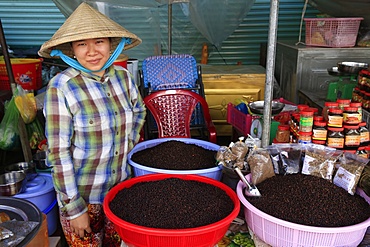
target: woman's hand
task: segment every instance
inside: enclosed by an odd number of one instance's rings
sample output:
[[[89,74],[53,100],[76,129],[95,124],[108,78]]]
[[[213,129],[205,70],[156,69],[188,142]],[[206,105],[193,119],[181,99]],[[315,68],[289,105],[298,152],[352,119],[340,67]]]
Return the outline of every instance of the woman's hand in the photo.
[[[73,232],[82,238],[85,236],[85,232],[90,233],[91,233],[92,230],[90,226],[90,221],[88,213],[87,212],[74,219],[70,220],[70,227],[72,231]]]

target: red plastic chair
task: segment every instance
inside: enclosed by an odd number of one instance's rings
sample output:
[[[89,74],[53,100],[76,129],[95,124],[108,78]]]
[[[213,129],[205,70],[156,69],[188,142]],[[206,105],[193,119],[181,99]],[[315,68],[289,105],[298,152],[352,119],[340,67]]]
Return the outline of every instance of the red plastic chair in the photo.
[[[189,90],[177,89],[175,90],[163,90],[154,92],[144,98],[144,102],[147,108],[150,111],[154,118],[158,128],[158,138],[167,138],[172,137],[187,138],[191,138],[191,134],[190,125],[191,121],[194,116],[194,110],[199,102],[203,113],[204,118],[207,128],[208,136],[210,142],[216,143],[217,140],[216,129],[211,119],[207,102],[203,97],[196,93]]]

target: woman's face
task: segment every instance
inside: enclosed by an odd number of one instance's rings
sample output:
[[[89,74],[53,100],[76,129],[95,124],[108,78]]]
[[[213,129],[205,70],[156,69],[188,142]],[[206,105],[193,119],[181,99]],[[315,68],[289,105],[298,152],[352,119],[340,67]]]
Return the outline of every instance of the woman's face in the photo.
[[[110,52],[111,46],[109,38],[98,38],[94,39],[89,39],[77,41],[72,42],[72,49],[75,56],[78,62],[87,69],[94,71],[95,70],[100,70],[108,60],[110,56]],[[99,76],[104,76],[105,70],[97,72],[92,73]]]

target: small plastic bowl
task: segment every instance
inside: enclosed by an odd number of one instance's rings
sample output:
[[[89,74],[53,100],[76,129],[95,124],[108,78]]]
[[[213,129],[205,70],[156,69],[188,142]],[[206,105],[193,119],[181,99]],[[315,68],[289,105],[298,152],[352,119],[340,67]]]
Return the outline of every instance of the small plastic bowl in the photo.
[[[26,189],[26,185],[27,181],[25,173],[14,171],[11,172],[8,172],[0,175],[0,195],[3,196],[12,196],[25,191]]]

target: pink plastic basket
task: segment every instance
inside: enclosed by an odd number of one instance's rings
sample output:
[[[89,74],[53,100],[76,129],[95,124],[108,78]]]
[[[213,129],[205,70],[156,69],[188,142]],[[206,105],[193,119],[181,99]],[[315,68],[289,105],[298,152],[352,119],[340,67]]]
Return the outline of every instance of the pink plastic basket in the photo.
[[[358,32],[362,18],[363,17],[357,18],[304,18],[306,26],[306,32],[305,41],[306,45],[311,46],[334,47],[351,47],[355,46]]]
[[[338,246],[355,247],[359,245],[364,237],[367,229],[370,225],[370,218],[363,222],[355,225],[343,227],[319,227],[307,226],[289,222],[269,215],[261,211],[248,202],[243,195],[244,184],[240,181],[237,186],[237,196],[244,206],[244,212],[248,227],[263,241],[268,244],[274,246],[304,247],[311,246]],[[370,199],[360,188],[356,192],[365,199],[370,205]],[[249,173],[246,178],[249,182],[251,177]]]

